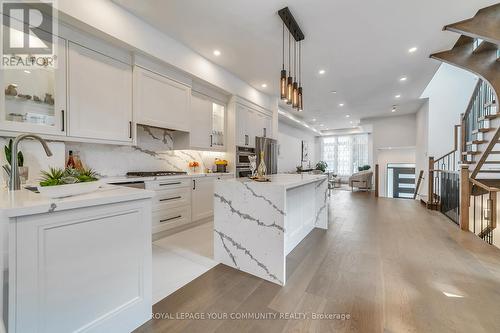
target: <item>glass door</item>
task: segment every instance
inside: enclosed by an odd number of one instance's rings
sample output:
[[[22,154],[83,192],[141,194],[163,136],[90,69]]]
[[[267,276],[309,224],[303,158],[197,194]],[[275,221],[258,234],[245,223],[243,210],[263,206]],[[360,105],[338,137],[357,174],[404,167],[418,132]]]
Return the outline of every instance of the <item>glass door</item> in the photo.
[[[212,103],[212,147],[219,148],[223,148],[225,144],[225,108],[222,104]]]
[[[3,87],[0,91],[0,129],[6,131],[29,132],[56,135],[66,135],[66,42],[63,38],[54,37],[56,42],[57,52],[57,66],[48,65],[29,68],[25,67],[18,69],[0,69],[0,81]]]

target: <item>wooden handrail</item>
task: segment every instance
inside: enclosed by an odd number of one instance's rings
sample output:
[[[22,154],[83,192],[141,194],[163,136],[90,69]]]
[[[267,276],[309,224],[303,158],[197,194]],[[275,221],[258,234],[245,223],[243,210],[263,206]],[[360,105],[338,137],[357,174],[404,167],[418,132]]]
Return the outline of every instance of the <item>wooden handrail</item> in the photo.
[[[434,161],[436,163],[442,160],[450,155],[454,153],[458,150],[458,128],[461,127],[461,124],[457,124],[459,125],[454,125],[454,149],[446,154],[442,156]]]
[[[500,192],[500,188],[490,187],[473,178],[469,178],[470,182],[479,187],[484,189],[485,190],[489,192]]]

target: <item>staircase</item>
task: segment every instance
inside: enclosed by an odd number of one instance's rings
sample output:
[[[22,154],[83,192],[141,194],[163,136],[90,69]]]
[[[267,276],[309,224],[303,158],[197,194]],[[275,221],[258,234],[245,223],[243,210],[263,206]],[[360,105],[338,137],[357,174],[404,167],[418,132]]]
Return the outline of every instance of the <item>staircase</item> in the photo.
[[[449,191],[460,192],[459,211],[454,212],[457,216],[456,221],[465,230],[473,231],[482,239],[492,244],[493,240],[493,232],[496,227],[497,194],[500,190],[500,112],[498,108],[498,97],[500,93],[500,4],[481,9],[473,18],[445,26],[443,29],[461,34],[452,49],[430,55],[432,58],[474,73],[480,78],[474,90],[468,106],[455,129],[455,146],[453,151],[435,160],[429,160],[429,191],[428,208],[439,209],[449,216],[443,209],[445,198],[442,196],[449,196]],[[449,187],[443,191],[442,186],[443,178]],[[457,145],[457,126],[460,133]],[[455,205],[446,205],[450,208],[455,209]],[[472,226],[470,226],[470,215],[472,215]]]

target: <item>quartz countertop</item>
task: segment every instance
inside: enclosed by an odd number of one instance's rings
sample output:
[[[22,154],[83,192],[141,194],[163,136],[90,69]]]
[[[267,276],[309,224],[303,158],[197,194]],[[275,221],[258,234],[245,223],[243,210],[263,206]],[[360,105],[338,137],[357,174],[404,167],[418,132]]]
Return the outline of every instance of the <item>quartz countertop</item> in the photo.
[[[91,193],[58,199],[51,199],[25,189],[11,192],[5,189],[0,191],[0,213],[7,217],[16,217],[36,214],[80,208],[114,203],[119,202],[138,200],[150,198],[154,196],[154,191],[145,190],[105,184],[96,191]]]
[[[106,183],[111,184],[115,183],[116,184],[128,182],[150,181],[170,179],[194,178],[224,176],[233,175],[235,174],[229,172],[225,173],[198,173],[181,175],[163,176],[139,177],[131,176],[133,177],[123,176],[119,176],[103,177],[100,179]]]
[[[248,178],[237,178],[222,180],[222,182],[232,182],[249,183],[257,185],[258,184],[264,186],[272,186],[283,187],[286,189],[292,188],[327,179],[327,175],[325,174],[311,175],[313,174],[275,174],[266,176],[266,177],[270,179],[270,182],[259,182],[252,180]]]

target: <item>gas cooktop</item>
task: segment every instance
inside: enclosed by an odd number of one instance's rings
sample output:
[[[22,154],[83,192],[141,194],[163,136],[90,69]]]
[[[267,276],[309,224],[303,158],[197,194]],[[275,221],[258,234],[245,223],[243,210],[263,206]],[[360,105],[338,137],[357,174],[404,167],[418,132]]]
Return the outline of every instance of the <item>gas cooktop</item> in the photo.
[[[187,172],[177,171],[136,171],[134,172],[127,172],[126,176],[129,177],[147,177],[164,176],[168,176],[183,175],[187,174]]]

